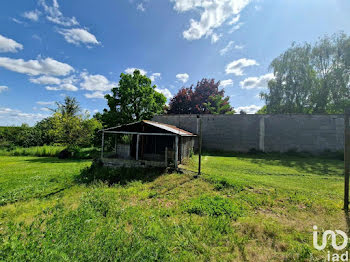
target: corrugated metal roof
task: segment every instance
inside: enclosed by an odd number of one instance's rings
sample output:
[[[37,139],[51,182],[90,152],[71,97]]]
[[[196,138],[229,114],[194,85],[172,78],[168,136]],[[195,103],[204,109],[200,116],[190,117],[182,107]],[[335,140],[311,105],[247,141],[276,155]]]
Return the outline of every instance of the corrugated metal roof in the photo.
[[[170,132],[181,136],[195,136],[195,135],[189,132],[172,125],[166,124],[161,123],[147,120],[143,120],[142,122],[156,127]]]
[[[172,125],[166,124],[161,123],[147,120],[143,120],[143,121],[131,123],[119,126],[109,128],[101,130],[102,131],[110,131],[114,132],[112,130],[128,126],[131,126],[140,123],[144,123],[161,129],[169,132],[175,134],[182,136],[197,136],[194,134],[189,132]]]

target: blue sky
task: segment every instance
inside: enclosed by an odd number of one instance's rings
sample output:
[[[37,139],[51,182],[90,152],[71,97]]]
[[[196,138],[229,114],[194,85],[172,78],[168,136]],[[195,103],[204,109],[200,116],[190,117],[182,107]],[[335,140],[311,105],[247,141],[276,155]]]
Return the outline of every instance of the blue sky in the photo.
[[[267,81],[273,77],[269,68],[271,61],[290,46],[292,42],[315,42],[319,36],[343,31],[350,35],[350,1],[346,0],[175,0],[103,0],[99,1],[87,0],[2,0],[0,6],[0,125],[18,125],[24,122],[31,125],[50,114],[46,109],[55,101],[60,101],[67,95],[76,97],[83,108],[93,113],[101,110],[107,106],[103,96],[117,83],[121,72],[131,72],[133,68],[139,68],[152,79],[157,86],[157,90],[163,93],[169,98],[183,86],[188,86],[205,77],[222,81],[222,86],[235,109],[244,109],[252,114],[265,103],[256,96],[266,87]]]

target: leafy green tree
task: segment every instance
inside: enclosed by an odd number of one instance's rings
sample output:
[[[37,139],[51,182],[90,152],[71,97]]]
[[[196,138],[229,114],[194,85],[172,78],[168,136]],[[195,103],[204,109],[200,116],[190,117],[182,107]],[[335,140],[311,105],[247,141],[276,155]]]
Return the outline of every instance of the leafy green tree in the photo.
[[[273,70],[275,78],[268,83],[268,92],[261,93],[261,97],[266,101],[266,113],[342,113],[346,107],[350,106],[350,38],[341,32],[331,37],[326,36],[320,39],[313,45],[307,43],[302,45],[295,44],[277,58],[272,61],[271,66]]]
[[[51,119],[52,123],[52,128],[49,132],[50,136],[54,137],[55,142],[63,144],[69,147],[78,146],[90,146],[93,142],[95,131],[102,128],[101,123],[95,118],[89,118],[89,115],[81,113],[81,110],[79,104],[75,98],[66,97],[63,103],[56,103],[58,108],[54,110],[54,114]]]
[[[229,97],[223,97],[220,95],[215,95],[217,96],[213,96],[209,97],[208,102],[209,103],[203,103],[211,114],[234,114],[235,112],[229,103]]]
[[[275,79],[269,81],[268,85],[269,93],[262,93],[261,96],[265,99],[268,113],[311,113],[313,109],[310,98],[313,91],[312,87],[316,85],[317,80],[315,71],[311,65],[311,46],[307,44],[303,46],[296,46],[294,43],[291,48],[277,58],[272,61],[271,66],[273,68]]]
[[[120,77],[119,85],[112,89],[112,94],[108,94],[105,96],[109,109],[104,109],[102,116],[100,116],[105,126],[109,127],[152,118],[156,114],[163,113],[166,101],[166,97],[162,94],[155,91],[156,86],[152,85],[151,81],[148,77],[141,74],[139,70],[135,70],[132,74],[126,74],[122,73]]]
[[[53,110],[54,112],[59,113],[62,115],[69,116],[76,116],[81,110],[80,106],[76,99],[77,98],[66,96],[63,103],[57,102],[56,103],[57,108]]]
[[[37,145],[49,145],[55,143],[54,138],[51,131],[53,128],[53,119],[52,117],[48,117],[44,119],[36,123],[36,124],[34,127],[36,134],[39,136]]]
[[[264,106],[255,113],[257,114],[267,114],[267,106],[266,105]]]

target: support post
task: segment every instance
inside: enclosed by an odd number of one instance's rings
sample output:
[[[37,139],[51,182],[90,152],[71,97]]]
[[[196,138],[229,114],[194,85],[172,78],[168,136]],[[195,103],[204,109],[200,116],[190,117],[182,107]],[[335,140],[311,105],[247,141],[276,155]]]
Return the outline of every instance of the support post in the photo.
[[[117,134],[115,137],[115,154],[117,157]]]
[[[102,131],[102,136],[101,151],[101,159],[103,159],[104,147],[104,131]]]
[[[139,145],[140,135],[137,135],[136,150],[136,160],[139,160]]]
[[[344,122],[344,127],[345,131],[344,136],[345,141],[344,144],[344,195],[344,210],[348,212],[349,206],[349,185],[350,165],[350,108],[345,109]]]
[[[168,151],[167,153],[168,149],[169,148],[165,147],[165,165],[167,168],[168,164]]]
[[[178,147],[179,137],[177,136],[175,136],[175,157],[174,155],[175,166],[176,170],[178,167]]]
[[[198,138],[199,142],[198,140],[199,146],[199,151],[198,168],[198,176],[201,175],[201,162],[202,140],[202,120],[198,114],[197,118],[199,119],[199,136]]]

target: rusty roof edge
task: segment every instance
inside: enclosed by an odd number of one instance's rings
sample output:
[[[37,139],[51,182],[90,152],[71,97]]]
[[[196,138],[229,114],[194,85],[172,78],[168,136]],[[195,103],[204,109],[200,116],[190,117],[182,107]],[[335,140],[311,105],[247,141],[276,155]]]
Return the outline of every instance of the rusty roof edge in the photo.
[[[151,125],[165,130],[181,136],[196,136],[196,135],[192,133],[185,130],[179,128],[173,125],[163,123],[147,120],[143,120],[143,122]]]
[[[127,126],[143,122],[144,123],[149,124],[156,127],[161,128],[172,133],[182,136],[198,136],[194,134],[185,130],[179,128],[173,125],[166,124],[149,120],[143,120],[141,121],[133,122],[131,123],[117,126],[99,130],[98,132],[102,132],[118,128],[125,126]],[[169,130],[169,129],[173,129],[174,130]],[[168,128],[165,128],[166,127]]]

